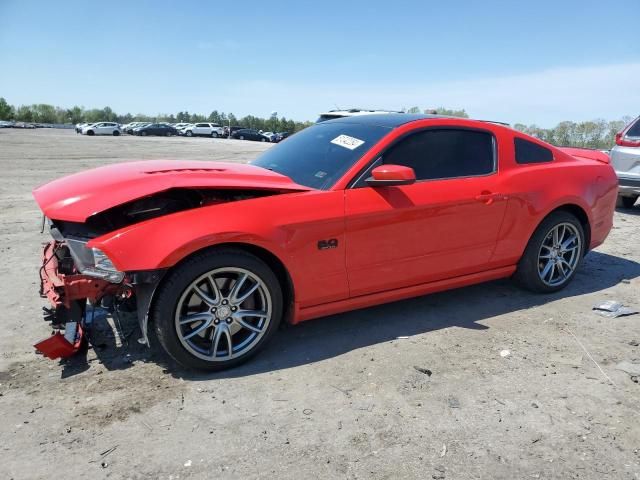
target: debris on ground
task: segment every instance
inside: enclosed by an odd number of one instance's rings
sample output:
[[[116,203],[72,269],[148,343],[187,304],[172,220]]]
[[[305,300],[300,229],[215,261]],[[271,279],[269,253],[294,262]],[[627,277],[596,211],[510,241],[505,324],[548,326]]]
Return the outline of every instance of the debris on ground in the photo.
[[[421,373],[425,374],[430,377],[432,375],[432,371],[429,369],[421,367],[416,366],[412,367],[417,371]]]
[[[442,449],[440,455],[440,457],[444,457],[445,456],[447,451],[447,447],[446,444],[443,444]]]
[[[442,466],[437,466],[436,468],[435,466],[436,473],[433,474],[432,477],[435,480],[444,480],[445,478],[445,468]]]
[[[504,358],[510,355],[511,354],[510,350],[506,349],[500,351],[500,356]]]
[[[116,445],[100,453],[100,456],[104,458],[110,454],[118,448],[118,445]]]
[[[605,317],[610,318],[616,318],[622,316],[626,316],[636,314],[640,312],[632,308],[624,306],[622,303],[614,300],[608,300],[594,305],[592,309],[598,314]]]

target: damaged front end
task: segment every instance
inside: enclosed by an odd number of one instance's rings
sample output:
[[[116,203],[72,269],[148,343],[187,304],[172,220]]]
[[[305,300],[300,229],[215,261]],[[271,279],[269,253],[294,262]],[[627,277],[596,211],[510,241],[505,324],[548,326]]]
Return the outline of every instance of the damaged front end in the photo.
[[[274,192],[256,190],[172,189],[122,204],[92,215],[83,222],[56,220],[47,220],[53,240],[44,245],[40,270],[40,296],[48,299],[50,306],[44,308],[44,319],[50,322],[53,331],[51,336],[35,345],[36,349],[48,358],[66,358],[77,352],[94,316],[87,317],[87,303],[92,309],[101,307],[113,312],[121,308],[136,313],[141,331],[140,343],[149,345],[147,331],[149,311],[153,295],[166,270],[162,269],[120,272],[106,253],[97,248],[91,247],[91,240],[110,234],[128,226],[186,210],[269,195]]]
[[[50,359],[69,357],[78,351],[82,344],[87,327],[86,314],[87,301],[97,306],[106,298],[113,297],[116,301],[128,299],[132,293],[132,287],[126,283],[124,273],[117,271],[102,252],[85,247],[86,242],[58,237],[43,246],[42,263],[39,272],[41,297],[49,299],[50,307],[43,307],[44,319],[50,323],[53,331],[51,336],[35,345],[36,349]],[[52,226],[52,232],[58,231]]]

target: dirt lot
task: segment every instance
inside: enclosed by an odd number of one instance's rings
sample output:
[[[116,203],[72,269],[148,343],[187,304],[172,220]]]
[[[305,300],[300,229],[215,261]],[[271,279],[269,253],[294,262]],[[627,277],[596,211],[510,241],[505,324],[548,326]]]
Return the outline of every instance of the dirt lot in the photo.
[[[224,373],[205,375],[167,369],[162,357],[136,344],[135,322],[125,321],[124,330],[133,334],[125,342],[105,326],[97,332],[100,342],[84,356],[62,364],[35,356],[31,344],[50,333],[41,318],[42,300],[38,297],[36,280],[40,245],[48,236],[39,233],[41,217],[29,191],[43,182],[79,170],[123,160],[157,158],[250,160],[268,144],[207,139],[108,137],[81,137],[72,132],[0,130],[0,276],[5,293],[0,298],[4,334],[0,338],[0,478],[51,478],[53,471],[68,478],[301,478],[540,479],[640,479],[640,384],[615,366],[622,361],[640,362],[640,315],[606,320],[590,310],[595,302],[612,298],[640,308],[640,209],[616,213],[615,227],[606,243],[588,257],[572,285],[561,293],[541,297],[520,290],[505,280],[322,319],[283,330],[260,356],[243,367]]]

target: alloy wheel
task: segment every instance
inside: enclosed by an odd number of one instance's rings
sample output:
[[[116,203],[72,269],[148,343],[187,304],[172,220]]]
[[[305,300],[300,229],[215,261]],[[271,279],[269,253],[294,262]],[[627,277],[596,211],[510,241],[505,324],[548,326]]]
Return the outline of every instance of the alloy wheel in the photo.
[[[582,251],[582,243],[581,236],[577,228],[572,223],[564,222],[556,225],[548,232],[543,241],[538,254],[538,274],[543,283],[551,287],[555,287],[567,282],[574,272],[579,262]]]
[[[264,335],[272,318],[271,296],[266,283],[255,274],[248,270],[240,268],[227,267],[213,270],[200,276],[187,287],[179,298],[175,315],[175,327],[180,342],[192,355],[210,362],[220,362],[236,358],[250,351]]]

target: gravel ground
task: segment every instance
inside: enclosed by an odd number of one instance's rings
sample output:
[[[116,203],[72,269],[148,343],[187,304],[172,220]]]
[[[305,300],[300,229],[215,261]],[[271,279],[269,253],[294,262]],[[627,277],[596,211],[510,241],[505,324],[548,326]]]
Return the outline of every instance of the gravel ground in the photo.
[[[62,175],[112,162],[156,158],[250,160],[269,145],[249,142],[184,138],[83,137],[69,131],[0,130],[0,274],[5,292],[0,298],[4,334],[0,338],[0,478],[51,478],[52,470],[68,478],[181,478],[546,479],[640,479],[640,384],[615,366],[624,361],[640,363],[640,315],[609,319],[590,311],[595,302],[613,298],[640,309],[640,207],[616,213],[614,229],[605,244],[589,255],[571,286],[560,293],[542,296],[523,291],[504,280],[321,319],[280,331],[268,348],[247,365],[227,372],[206,375],[168,369],[161,355],[136,344],[135,322],[124,318],[123,331],[133,334],[127,341],[113,332],[113,318],[104,322],[90,351],[67,362],[53,362],[35,355],[30,345],[48,335],[36,284],[40,245],[48,236],[39,232],[41,216],[30,192],[35,186]]]

